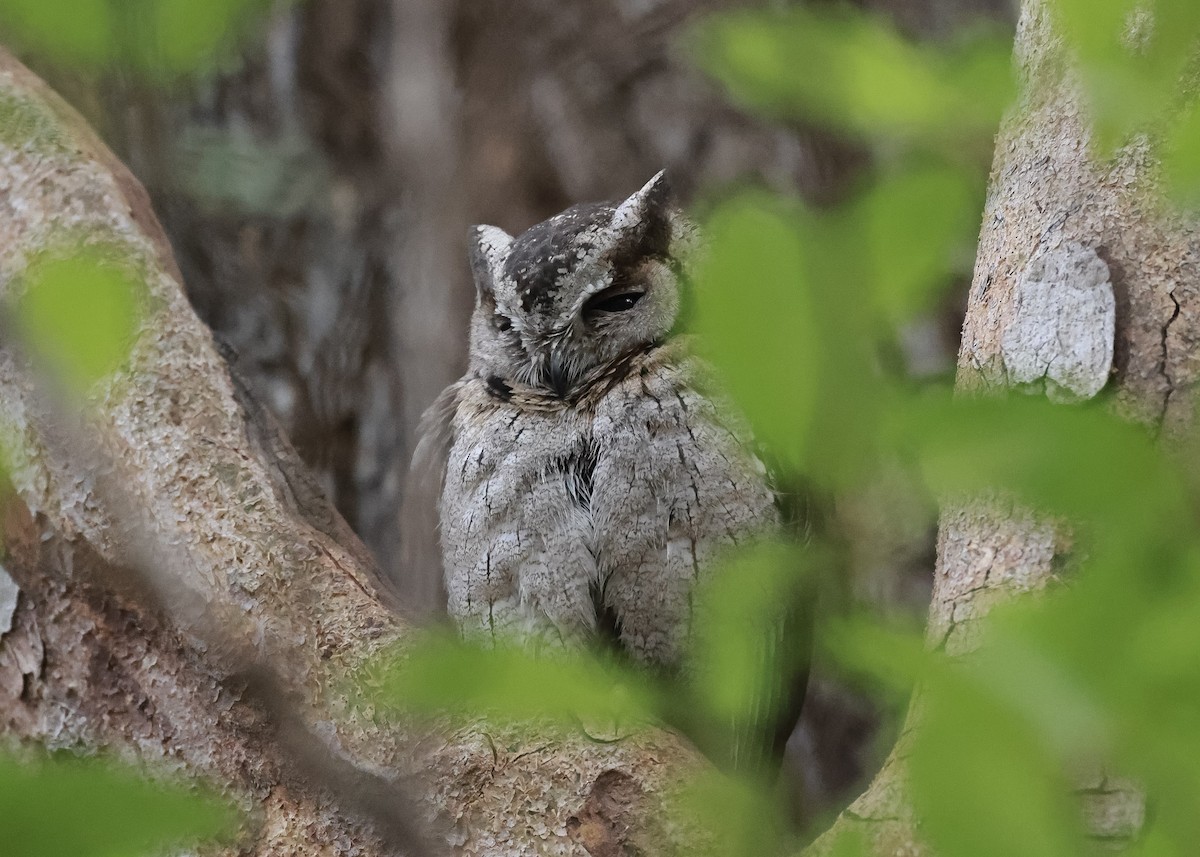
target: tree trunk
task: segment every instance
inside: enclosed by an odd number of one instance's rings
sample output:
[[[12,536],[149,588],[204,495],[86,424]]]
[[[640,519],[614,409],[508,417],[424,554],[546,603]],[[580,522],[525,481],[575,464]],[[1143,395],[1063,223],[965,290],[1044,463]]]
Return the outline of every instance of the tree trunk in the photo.
[[[1200,251],[1195,222],[1165,210],[1156,194],[1156,161],[1144,140],[1123,147],[1111,164],[1094,157],[1086,111],[1071,60],[1042,0],[1025,0],[1018,26],[1015,59],[1023,82],[1020,103],[1003,123],[998,139],[959,358],[959,387],[963,392],[1024,385],[1028,378],[1011,346],[1022,279],[1032,264],[1056,254],[1094,254],[1106,263],[1116,301],[1116,335],[1111,379],[1119,409],[1128,416],[1172,433],[1191,422],[1197,374],[1196,344],[1200,339],[1200,304],[1197,300]],[[987,501],[944,510],[940,523],[936,577],[926,636],[927,646],[958,656],[975,648],[979,622],[996,603],[1045,586],[1055,574],[1056,530],[1024,510]],[[904,781],[907,742],[902,739],[871,786],[812,848],[814,854],[826,853],[841,833],[854,827],[869,836],[879,854],[923,854]],[[1096,834],[1121,837],[1136,833],[1143,812],[1137,793],[1120,785],[1079,783]],[[918,690],[904,733],[921,729]],[[1100,337],[1100,329],[1080,327],[1074,337]],[[1055,284],[1059,297],[1074,283],[1066,280]]]
[[[83,417],[54,402],[10,341],[0,351],[0,436],[14,439],[13,489],[3,517],[5,554],[0,580],[0,717],[7,735],[46,746],[110,750],[159,770],[206,777],[227,789],[249,813],[241,842],[227,853],[357,855],[444,850],[448,841],[464,854],[579,854],[576,838],[594,847],[659,849],[661,799],[698,761],[675,736],[649,729],[605,745],[571,735],[546,737],[471,721],[440,729],[388,722],[347,698],[344,679],[381,647],[404,640],[411,628],[378,598],[379,573],[361,544],[326,500],[266,411],[255,405],[188,304],[170,248],[140,186],[68,106],[5,52],[0,56],[0,297],[12,298],[35,256],[98,242],[110,248],[145,282],[147,311],[128,368],[97,394]],[[432,849],[412,833],[419,822],[434,832]],[[674,829],[669,835],[686,850],[686,833]]]

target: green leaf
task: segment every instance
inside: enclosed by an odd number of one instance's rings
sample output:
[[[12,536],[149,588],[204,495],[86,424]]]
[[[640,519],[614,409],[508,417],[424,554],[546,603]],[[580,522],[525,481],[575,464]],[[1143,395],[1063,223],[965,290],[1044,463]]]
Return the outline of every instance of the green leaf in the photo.
[[[1042,743],[1053,750],[1057,758],[1091,759],[1100,749],[1111,747],[1112,727],[1109,711],[1071,664],[1059,656],[1058,647],[1037,645],[1036,637],[1022,631],[1022,625],[1004,621],[1007,613],[1028,612],[1029,604],[1018,604],[989,617],[986,638],[972,662],[972,672],[1007,709],[1017,714],[1037,732]],[[1047,614],[1035,613],[1043,622]]]
[[[1134,133],[1149,130],[1149,126],[1166,118],[1176,108],[1181,85],[1200,38],[1200,7],[1191,0],[1159,0],[1151,5],[1133,0],[1057,0],[1054,11],[1063,33],[1077,58],[1095,131],[1095,139],[1100,155],[1107,158]]]
[[[927,482],[939,496],[961,496],[1004,490],[1040,511],[1064,515],[1088,528],[1089,535],[1126,558],[1169,543],[1188,527],[1190,506],[1178,471],[1170,466],[1144,430],[1116,419],[1097,403],[1075,407],[1058,406],[1042,398],[1014,395],[1002,400],[952,401],[933,396],[911,401],[908,407],[894,412],[894,443],[916,451]]]
[[[126,360],[140,324],[144,287],[140,279],[118,261],[120,250],[106,251],[101,248],[83,248],[72,255],[43,257],[35,261],[27,271],[14,310],[15,319],[31,352],[72,392],[81,393],[98,381],[119,369]]]
[[[115,28],[110,0],[0,0],[0,25],[8,42],[35,50],[57,61],[92,67],[101,66],[111,61],[115,52]]]
[[[1053,11],[1064,32],[1073,44],[1079,58],[1089,66],[1116,65],[1123,62],[1127,52],[1122,39],[1131,11],[1139,4],[1134,0],[1056,0]]]
[[[6,756],[0,757],[0,849],[3,853],[28,857],[137,857],[231,833],[236,819],[230,806],[209,793],[159,781],[150,782],[128,768],[91,760],[58,757],[35,764],[24,764]]]
[[[515,641],[487,648],[470,645],[442,633],[430,632],[400,653],[394,651],[370,668],[376,675],[363,684],[378,687],[378,697],[386,704],[406,711],[431,714],[451,712],[473,715],[486,713],[516,720],[548,719],[569,722],[584,717],[611,721],[640,722],[651,718],[663,707],[644,675],[578,652],[560,651],[541,656],[519,648]]]
[[[1034,857],[1062,857],[1082,853],[1082,825],[1071,797],[1071,784],[1061,770],[1057,759],[1047,752],[1035,728],[987,689],[986,683],[962,667],[949,664],[929,675],[921,697],[923,717],[914,739],[909,762],[914,805],[921,822],[921,832],[944,857],[1005,857],[1017,853]]]
[[[823,627],[822,647],[833,661],[844,669],[867,677],[889,692],[908,694],[924,671],[927,659],[922,632],[918,629],[904,629],[885,625],[878,616],[870,615],[831,618]]]
[[[94,72],[119,66],[161,83],[184,74],[209,72],[226,63],[234,54],[240,40],[271,6],[263,0],[212,0],[202,3],[177,0],[0,0],[0,23],[10,44],[45,56],[59,63]]]
[[[251,13],[257,12],[266,5],[258,0],[208,0],[199,4],[193,0],[157,0],[149,5],[148,31],[153,39],[146,43],[144,53],[147,67],[171,74],[205,70],[219,64],[236,45],[238,36],[251,19]]]
[[[682,790],[681,803],[689,817],[708,833],[705,853],[725,857],[766,857],[795,851],[786,847],[787,839],[781,817],[770,794],[756,785],[711,771],[704,771],[692,779]]]
[[[966,135],[990,134],[1013,92],[1009,39],[999,36],[979,38],[945,48],[915,45],[902,38],[878,16],[838,9],[791,9],[777,14],[735,13],[709,18],[694,32],[691,43],[699,62],[728,87],[735,98],[765,112],[813,121],[867,137],[893,136],[905,139],[950,140]]]
[[[804,612],[812,591],[812,567],[821,561],[822,553],[813,547],[805,552],[784,544],[763,544],[734,553],[700,588],[696,600],[695,640],[691,656],[699,698],[714,722],[734,724],[755,717],[767,722],[784,701],[779,684],[781,677],[794,676],[808,654],[807,628],[792,628],[790,636],[784,630]]]
[[[874,853],[870,847],[866,836],[863,831],[851,826],[842,826],[836,834],[826,853],[830,857],[871,857]]]
[[[911,164],[881,178],[852,203],[851,233],[842,244],[849,253],[851,241],[857,243],[870,262],[869,282],[862,284],[874,296],[884,317],[892,326],[909,320],[918,312],[928,310],[945,290],[952,273],[968,270],[978,232],[982,195],[979,181],[965,170],[942,164]]]
[[[743,195],[717,208],[708,221],[709,255],[698,268],[696,326],[702,352],[716,364],[730,392],[750,419],[758,439],[787,466],[822,484],[846,486],[860,479],[875,459],[879,418],[904,391],[878,369],[878,349],[893,338],[896,324],[929,307],[957,270],[964,270],[978,229],[979,182],[962,168],[926,161],[884,175],[838,209],[816,213],[759,195]]]
[[[1195,210],[1200,208],[1200,104],[1193,104],[1168,127],[1163,144],[1163,167],[1167,193],[1177,204]]]
[[[812,417],[822,357],[811,299],[805,244],[799,235],[803,218],[763,195],[745,195],[723,204],[708,219],[706,233],[710,243],[697,275],[695,327],[700,337],[700,349],[720,368],[721,378],[752,422],[759,439],[781,456],[794,461],[802,458],[806,431]]]

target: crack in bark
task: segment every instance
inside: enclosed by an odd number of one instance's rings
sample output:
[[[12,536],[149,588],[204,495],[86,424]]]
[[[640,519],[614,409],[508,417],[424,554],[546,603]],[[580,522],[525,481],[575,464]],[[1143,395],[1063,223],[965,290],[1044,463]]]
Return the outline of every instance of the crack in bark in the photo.
[[[1179,317],[1181,313],[1181,304],[1175,296],[1175,287],[1166,294],[1175,306],[1171,316],[1163,326],[1161,341],[1161,356],[1158,371],[1167,383],[1167,388],[1159,415],[1158,424],[1158,432],[1161,436],[1165,424],[1167,414],[1172,396],[1176,389],[1175,381],[1169,367],[1169,335],[1171,326]]]

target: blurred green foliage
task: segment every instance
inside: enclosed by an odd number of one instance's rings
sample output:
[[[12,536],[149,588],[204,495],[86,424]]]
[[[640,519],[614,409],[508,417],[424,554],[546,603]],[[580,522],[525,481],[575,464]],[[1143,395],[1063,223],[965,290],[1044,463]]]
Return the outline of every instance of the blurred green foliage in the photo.
[[[786,647],[763,647],[763,630],[779,626],[785,620],[782,611],[806,595],[807,569],[818,563],[819,553],[801,551],[794,546],[767,544],[747,548],[726,561],[723,572],[702,587],[696,599],[697,626],[691,659],[698,701],[710,722],[727,726],[736,733],[736,725],[753,718],[756,705],[777,695],[775,676],[795,674],[796,665],[780,660],[790,655]],[[737,740],[736,734],[726,740]]]
[[[30,857],[128,857],[139,854],[161,853],[235,831],[236,814],[223,800],[203,791],[168,783],[147,781],[138,769],[90,759],[56,756],[36,762],[21,761],[0,754],[0,853]]]
[[[139,769],[59,755],[36,763],[24,762],[0,752],[0,853],[37,857],[116,857],[157,852],[232,831],[237,816],[228,805],[202,790],[146,781]],[[98,382],[114,376],[127,362],[146,307],[145,283],[116,246],[62,242],[64,249],[33,258],[20,278],[9,283],[10,293],[0,314],[35,366],[35,378],[46,380],[67,407],[85,402]],[[0,432],[0,516],[8,499],[8,471],[25,456],[17,446],[19,439]]]
[[[183,75],[211,72],[231,61],[242,37],[260,20],[270,4],[265,0],[84,0],[0,0],[0,28],[5,46],[22,51],[28,51],[73,68],[86,71],[129,70],[151,80],[165,82]]]
[[[816,294],[796,285],[812,264],[813,247],[795,221],[802,214],[792,206],[766,197],[744,196],[716,211],[707,223],[712,245],[705,276],[718,284],[708,295],[699,287],[695,323],[713,360],[723,367],[726,383],[755,425],[761,440],[776,454],[797,462],[802,460],[802,443],[816,408],[820,376],[813,368],[822,364]],[[719,285],[736,282],[753,283],[751,288],[723,289]],[[763,325],[763,319],[787,318],[789,325]]]
[[[138,275],[129,269],[118,248],[95,245],[83,245],[71,250],[39,257],[28,266],[10,312],[23,341],[43,370],[48,370],[69,393],[80,394],[121,367],[127,359],[144,311],[145,287]]]
[[[777,811],[776,804],[758,783],[735,780],[714,770],[700,774],[683,788],[678,797],[681,803],[694,818],[700,821],[706,835],[704,853],[722,857],[759,857],[763,855],[782,854],[796,851],[796,837],[790,833],[783,816]]]
[[[993,33],[977,34],[948,46],[918,45],[899,36],[881,17],[864,15],[848,7],[813,7],[767,12],[750,11],[714,17],[693,31],[692,48],[702,64],[726,85],[738,101],[782,117],[801,118],[872,140],[893,139],[946,143],[993,131],[997,116],[1011,98],[1010,38]]]
[[[982,201],[983,178],[979,170],[917,156],[883,172],[835,210],[817,211],[798,202],[752,193],[739,195],[717,206],[705,222],[709,244],[696,284],[695,326],[704,349],[774,455],[810,478],[843,487],[858,478],[870,463],[881,413],[903,389],[887,383],[877,370],[880,342],[894,336],[898,325],[929,308],[949,283],[969,265]]]
[[[385,700],[398,701],[408,710],[432,714],[450,712],[467,717],[484,713],[509,720],[538,720],[571,723],[583,714],[597,721],[616,724],[646,722],[663,712],[664,703],[656,687],[642,676],[600,658],[572,652],[552,651],[537,655],[522,649],[517,643],[484,648],[466,643],[437,629],[399,655],[390,655],[376,663],[360,678]]]
[[[1055,0],[1054,9],[1078,59],[1082,80],[1086,89],[1100,153],[1106,155],[1136,132],[1159,130],[1170,125],[1185,102],[1180,85],[1184,78],[1195,75],[1195,51],[1200,32],[1200,5],[1188,0]]]

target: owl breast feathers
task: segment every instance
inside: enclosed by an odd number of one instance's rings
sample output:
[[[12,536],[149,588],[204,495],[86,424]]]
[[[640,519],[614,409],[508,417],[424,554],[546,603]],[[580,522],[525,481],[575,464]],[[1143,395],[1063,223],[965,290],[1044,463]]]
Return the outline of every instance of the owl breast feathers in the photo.
[[[590,645],[598,635],[607,635],[648,666],[679,666],[689,638],[695,589],[724,548],[777,533],[780,524],[765,469],[750,450],[751,437],[743,420],[713,388],[704,365],[690,353],[685,338],[673,335],[686,262],[695,231],[671,206],[662,173],[622,203],[577,206],[513,238],[495,227],[475,228],[471,264],[479,293],[471,327],[470,371],[444,392],[427,416],[427,434],[417,455],[445,457],[440,505],[440,525],[449,611],[469,637],[514,638],[532,646]]]

